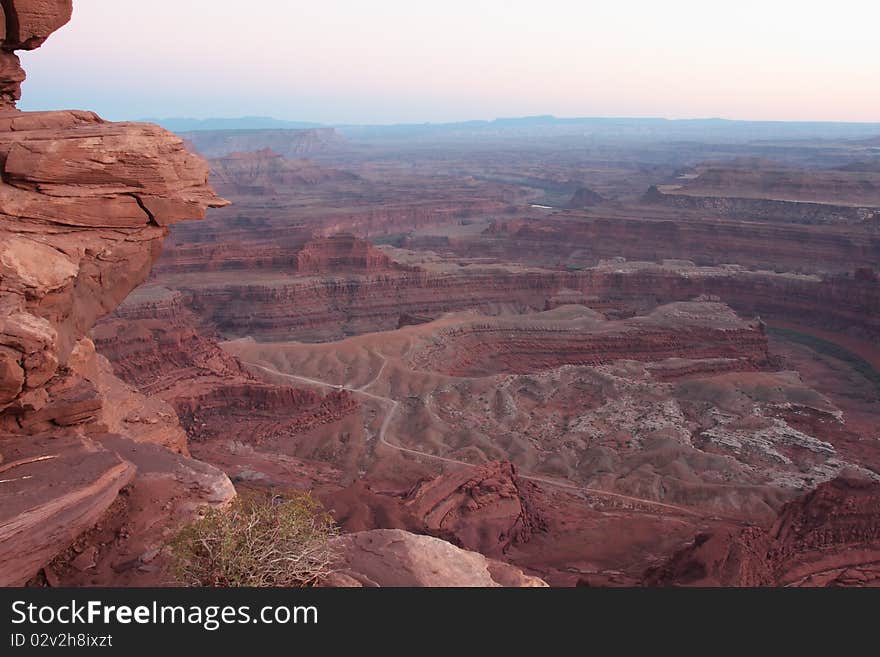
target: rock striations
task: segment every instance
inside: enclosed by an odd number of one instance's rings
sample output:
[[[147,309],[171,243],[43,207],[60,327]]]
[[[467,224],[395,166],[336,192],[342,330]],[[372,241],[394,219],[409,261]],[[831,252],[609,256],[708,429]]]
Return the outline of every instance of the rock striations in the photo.
[[[97,520],[126,484],[138,485],[139,466],[123,454],[119,441],[155,442],[185,453],[179,424],[167,405],[150,402],[114,378],[86,335],[97,319],[111,311],[148,273],[171,223],[204,216],[206,208],[224,205],[207,184],[208,165],[184,149],[180,139],[153,125],[108,123],[91,112],[73,111],[22,113],[15,108],[24,76],[14,50],[36,48],[71,17],[71,0],[9,0],[3,2],[2,74],[0,78],[0,385],[0,468],[3,474],[0,492],[0,584],[21,584]],[[215,468],[198,464],[199,481],[167,475],[167,488],[183,490],[192,485],[207,492],[203,502],[222,503],[235,493],[226,477]],[[152,421],[121,436],[112,434],[125,428],[121,407],[140,415],[152,414]],[[196,491],[189,499],[193,503],[202,495]]]

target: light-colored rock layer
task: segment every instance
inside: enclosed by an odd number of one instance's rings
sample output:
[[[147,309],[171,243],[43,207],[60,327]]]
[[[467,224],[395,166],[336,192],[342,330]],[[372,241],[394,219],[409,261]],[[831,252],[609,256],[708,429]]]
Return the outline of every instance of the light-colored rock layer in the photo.
[[[342,560],[338,570],[327,584],[339,586],[430,587],[542,587],[547,585],[540,578],[529,576],[516,567],[487,558],[478,553],[460,549],[441,539],[413,534],[399,529],[386,530],[374,530],[344,535],[334,542]]]

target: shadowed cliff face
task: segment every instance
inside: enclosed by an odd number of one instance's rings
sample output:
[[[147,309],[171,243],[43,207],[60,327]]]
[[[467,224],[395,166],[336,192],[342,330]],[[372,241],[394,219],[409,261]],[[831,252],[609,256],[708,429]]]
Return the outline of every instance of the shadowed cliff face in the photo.
[[[24,583],[102,515],[125,485],[139,486],[140,474],[151,469],[157,497],[178,496],[183,486],[197,486],[200,491],[185,501],[191,510],[203,503],[222,503],[235,493],[224,474],[186,457],[185,437],[172,410],[161,402],[149,400],[115,378],[86,335],[97,319],[113,310],[148,273],[171,223],[204,217],[206,208],[224,205],[207,184],[208,164],[184,149],[180,139],[154,125],[108,123],[89,111],[21,112],[15,108],[24,74],[14,51],[35,49],[71,18],[71,0],[2,0],[0,16],[0,323],[0,467],[4,473],[0,499],[0,585]],[[135,443],[153,443],[157,452],[149,463],[146,451],[129,448]],[[171,475],[175,470],[188,473],[178,482]]]

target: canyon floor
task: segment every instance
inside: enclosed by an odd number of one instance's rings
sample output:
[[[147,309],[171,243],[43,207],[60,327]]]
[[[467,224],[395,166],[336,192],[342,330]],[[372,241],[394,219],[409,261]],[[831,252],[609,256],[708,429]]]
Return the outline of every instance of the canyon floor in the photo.
[[[467,145],[438,138],[432,149],[373,136],[364,144],[335,132],[285,131],[282,149],[277,131],[187,134],[207,151],[218,192],[233,202],[201,222],[175,225],[150,279],[92,331],[96,346],[126,383],[177,410],[192,456],[222,469],[239,488],[314,491],[346,531],[397,529],[436,536],[518,567],[554,585],[789,583],[799,557],[775,558],[770,536],[786,514],[798,513],[816,486],[880,487],[880,213],[880,176],[863,161],[878,154],[857,142],[720,146],[606,142],[601,147],[554,151],[551,143],[493,140]],[[797,578],[798,583],[876,582],[878,515],[848,519],[853,536],[803,548],[805,564],[816,549],[839,556],[825,572]],[[706,563],[696,546],[708,536],[733,551],[742,532],[763,532],[761,579],[732,556]],[[870,543],[869,558],[847,541]]]

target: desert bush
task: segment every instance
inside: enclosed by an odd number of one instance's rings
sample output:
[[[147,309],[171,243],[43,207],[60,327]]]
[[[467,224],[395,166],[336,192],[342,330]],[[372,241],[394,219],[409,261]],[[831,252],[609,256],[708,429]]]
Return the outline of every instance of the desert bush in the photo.
[[[334,556],[330,541],[338,533],[333,520],[309,494],[299,494],[286,499],[255,496],[239,497],[228,508],[208,510],[204,517],[183,529],[171,543],[178,582],[190,586],[231,587],[301,587],[314,585],[331,572]]]

